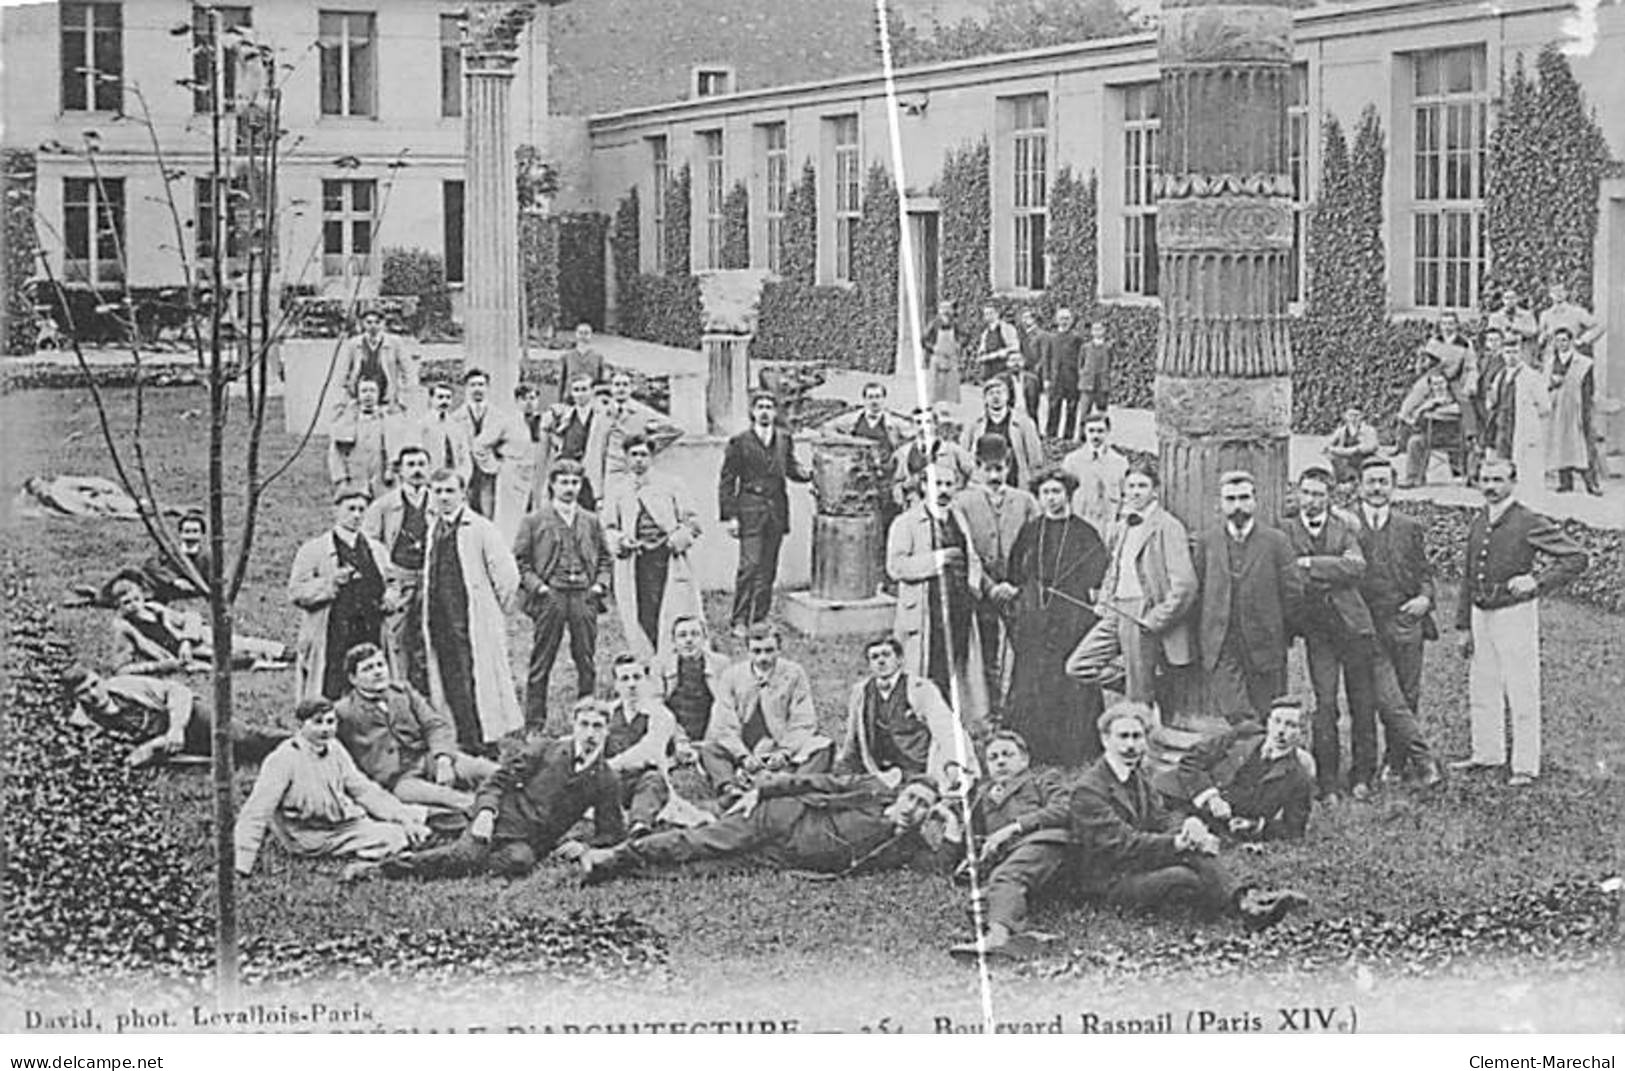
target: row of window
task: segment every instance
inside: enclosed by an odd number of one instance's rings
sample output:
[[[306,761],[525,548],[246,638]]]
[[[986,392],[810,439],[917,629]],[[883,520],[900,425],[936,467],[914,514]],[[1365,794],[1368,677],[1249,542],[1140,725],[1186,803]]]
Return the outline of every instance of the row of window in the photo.
[[[122,110],[124,64],[122,4],[97,0],[64,0],[59,5],[61,57],[61,107],[64,112]],[[379,42],[375,12],[326,10],[317,12],[318,92],[322,116],[375,117],[378,113]],[[227,108],[235,95],[241,62],[227,31],[252,29],[252,8],[245,6],[193,7],[193,77],[194,111],[204,114],[212,110],[214,86],[220,83]],[[454,118],[462,114],[462,16],[453,14],[439,16],[440,115]],[[219,68],[215,69],[215,29],[217,24],[224,40]]]
[[[1413,172],[1410,183],[1412,305],[1426,308],[1466,308],[1478,304],[1488,257],[1483,210],[1488,112],[1484,48],[1465,47],[1410,54],[1413,78],[1409,120],[1414,134]],[[1053,114],[1047,94],[1001,98],[1007,121],[999,126],[1009,143],[994,153],[995,166],[1005,169],[994,188],[1012,235],[995,276],[1024,291],[1043,291],[1048,279],[1049,148]],[[1121,231],[1120,293],[1153,296],[1160,291],[1153,180],[1158,168],[1160,94],[1158,82],[1121,87],[1122,197],[1116,213]],[[824,118],[828,152],[819,180],[829,183],[820,202],[834,212],[829,278],[841,283],[851,280],[862,184],[857,115]],[[1300,298],[1311,184],[1309,174],[1311,123],[1307,64],[1293,67],[1288,90],[1288,169],[1293,191],[1292,300]],[[782,270],[785,208],[790,174],[786,125],[781,122],[758,126],[762,182],[763,267]],[[696,268],[721,266],[724,151],[722,130],[700,133],[707,246]],[[663,234],[665,199],[671,164],[666,136],[650,138],[656,234]],[[664,241],[655,241],[655,267],[664,269]]]
[[[127,228],[125,180],[121,178],[66,177],[63,181],[64,277],[70,282],[107,283],[122,280]],[[322,271],[325,278],[350,278],[373,275],[378,205],[377,181],[369,179],[322,180]],[[227,219],[216,222],[216,187],[210,179],[195,180],[195,253],[199,265],[212,259],[217,227],[225,240],[224,255],[231,259],[247,253],[247,188],[235,180],[226,189]],[[444,182],[444,209],[448,280],[462,281],[462,182]]]

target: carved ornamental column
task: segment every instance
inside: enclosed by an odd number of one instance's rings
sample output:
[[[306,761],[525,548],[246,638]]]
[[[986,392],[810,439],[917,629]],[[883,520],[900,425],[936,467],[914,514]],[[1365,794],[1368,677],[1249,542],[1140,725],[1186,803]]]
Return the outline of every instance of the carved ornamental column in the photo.
[[[1154,394],[1164,501],[1194,533],[1218,523],[1218,476],[1227,469],[1247,469],[1257,476],[1260,520],[1275,524],[1287,486],[1291,401],[1291,358],[1287,319],[1292,243],[1291,186],[1287,163],[1287,99],[1292,58],[1291,0],[1163,1],[1160,24],[1161,108],[1157,216],[1162,304]]]
[[[509,406],[518,378],[521,336],[518,240],[518,195],[514,146],[511,138],[510,97],[518,53],[518,37],[531,17],[532,3],[470,3],[467,9],[464,44],[465,190],[465,356],[469,365],[481,367],[491,375],[491,397],[497,406]]]

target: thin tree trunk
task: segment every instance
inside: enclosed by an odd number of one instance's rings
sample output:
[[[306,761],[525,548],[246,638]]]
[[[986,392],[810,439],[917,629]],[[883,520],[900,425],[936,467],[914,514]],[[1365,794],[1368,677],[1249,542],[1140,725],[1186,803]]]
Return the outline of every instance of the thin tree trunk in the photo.
[[[221,132],[224,83],[219,9],[210,9],[213,80],[211,115],[213,204],[211,329],[208,378],[209,388],[208,500],[211,564],[209,595],[214,653],[213,672],[214,710],[212,740],[212,775],[214,795],[217,899],[216,972],[216,1003],[223,1011],[235,1008],[240,1000],[234,857],[234,759],[232,743],[232,620],[225,575],[224,454],[228,377],[223,365],[221,332],[224,308],[225,218],[229,208],[222,185],[223,167]]]

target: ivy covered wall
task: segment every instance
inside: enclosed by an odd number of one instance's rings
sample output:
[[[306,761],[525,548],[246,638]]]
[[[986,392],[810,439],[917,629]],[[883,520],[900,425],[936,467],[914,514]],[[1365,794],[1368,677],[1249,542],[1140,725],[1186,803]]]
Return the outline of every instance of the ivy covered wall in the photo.
[[[1606,139],[1565,57],[1554,44],[1538,53],[1532,74],[1520,54],[1509,77],[1503,78],[1501,103],[1490,139],[1485,198],[1488,241],[1494,253],[1486,294],[1493,295],[1510,286],[1538,305],[1548,284],[1556,278],[1566,282],[1574,299],[1591,306],[1593,299],[1594,241],[1597,230],[1600,181],[1610,162]]]
[[[0,298],[5,304],[5,337],[0,340],[0,352],[12,355],[33,353],[38,324],[34,304],[26,289],[27,282],[35,275],[38,246],[34,215],[35,209],[36,162],[34,152],[18,149],[0,150],[0,190],[4,191],[3,217],[0,222],[5,260],[0,270],[4,291]]]

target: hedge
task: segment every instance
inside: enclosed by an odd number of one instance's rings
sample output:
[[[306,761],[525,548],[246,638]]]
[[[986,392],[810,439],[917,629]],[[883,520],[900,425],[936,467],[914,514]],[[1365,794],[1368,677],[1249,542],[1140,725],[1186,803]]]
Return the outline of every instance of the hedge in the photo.
[[[740,180],[732,186],[725,196],[722,207],[723,219],[723,239],[721,251],[721,267],[725,269],[742,269],[750,267],[749,198],[747,187]]]
[[[0,152],[0,188],[4,188],[4,214],[0,229],[0,239],[4,248],[4,263],[0,271],[5,283],[4,296],[6,337],[0,340],[0,352],[13,355],[33,353],[39,320],[28,284],[37,271],[38,241],[35,217],[36,158],[32,150],[4,149]]]
[[[526,327],[545,333],[558,322],[559,308],[558,278],[559,260],[557,219],[535,212],[524,211],[519,214],[519,260]]]
[[[1597,229],[1600,180],[1609,163],[1608,145],[1597,119],[1587,104],[1567,60],[1556,44],[1548,44],[1538,53],[1532,78],[1520,53],[1510,79],[1503,77],[1501,101],[1490,137],[1485,197],[1486,227],[1489,244],[1495,250],[1486,284],[1486,298],[1510,286],[1529,299],[1544,299],[1545,284],[1555,278],[1566,282],[1574,299],[1588,305],[1593,299],[1594,241]]]
[[[556,274],[558,308],[555,326],[567,330],[584,321],[602,329],[604,323],[606,302],[605,283],[605,240],[610,224],[609,218],[601,213],[566,213],[556,217],[558,266]]]
[[[691,270],[690,241],[692,178],[691,168],[686,164],[669,180],[665,198],[662,240],[664,244],[664,269],[667,276],[688,276]]]
[[[452,317],[451,299],[442,257],[426,250],[391,247],[383,250],[380,278],[380,293],[386,296],[415,298],[413,311],[405,326],[407,332],[420,338],[441,339],[458,337]]]

